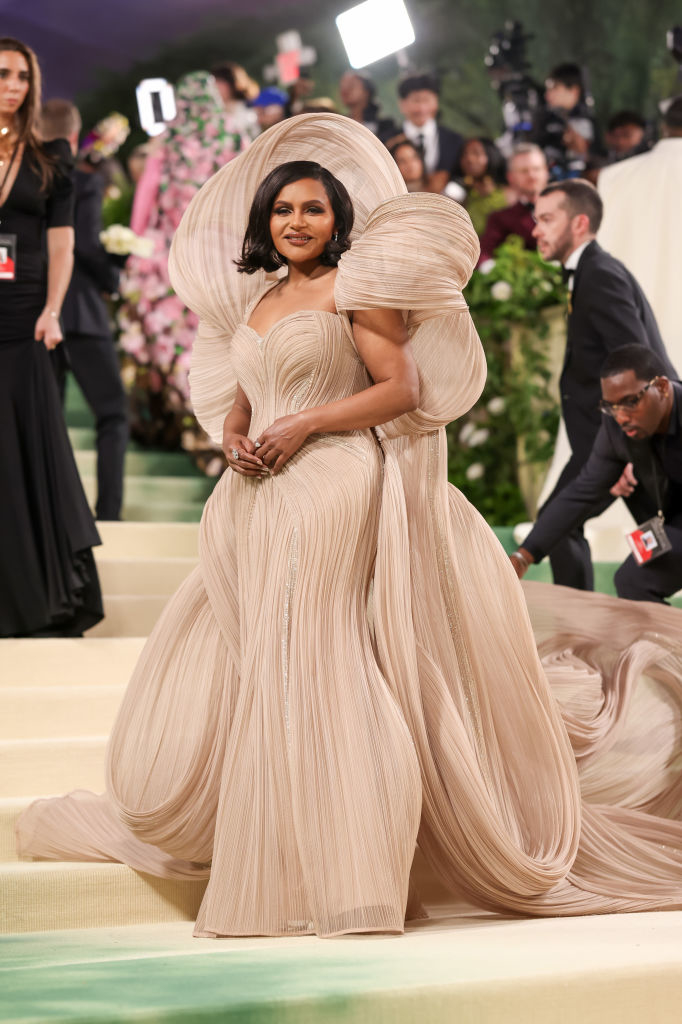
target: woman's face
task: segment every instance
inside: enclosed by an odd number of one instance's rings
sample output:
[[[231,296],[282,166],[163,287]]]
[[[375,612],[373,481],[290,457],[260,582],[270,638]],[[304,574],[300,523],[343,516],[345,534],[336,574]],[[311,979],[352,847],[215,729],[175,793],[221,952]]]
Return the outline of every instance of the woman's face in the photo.
[[[4,50],[0,52],[0,117],[6,119],[12,117],[21,107],[29,91],[30,83],[30,70],[27,60],[20,52]]]
[[[477,140],[472,140],[466,144],[462,153],[461,161],[461,165],[464,175],[477,179],[483,177],[487,170],[488,163],[488,159],[486,151],[482,143]]]
[[[394,152],[394,159],[406,184],[421,180],[423,176],[423,167],[421,158],[412,145],[400,145]]]
[[[303,263],[320,258],[335,229],[335,218],[331,203],[323,184],[317,180],[304,178],[284,186],[273,203],[269,223],[271,235],[275,248],[290,263]]]
[[[347,72],[340,78],[339,89],[339,94],[341,101],[344,106],[349,107],[361,104],[367,104],[369,100],[369,95],[366,86],[359,77],[351,72]]]

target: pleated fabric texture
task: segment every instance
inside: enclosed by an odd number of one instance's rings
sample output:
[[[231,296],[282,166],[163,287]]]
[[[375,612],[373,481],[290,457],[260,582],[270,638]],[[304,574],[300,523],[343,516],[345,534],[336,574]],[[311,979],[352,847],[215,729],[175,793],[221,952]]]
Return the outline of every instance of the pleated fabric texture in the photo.
[[[127,692],[108,749],[108,792],[37,802],[19,820],[20,852],[36,857],[120,859],[139,869],[174,878],[211,873],[195,930],[198,936],[402,931],[406,917],[422,913],[409,874],[417,842],[437,877],[456,895],[490,910],[545,915],[682,907],[682,796],[679,760],[682,713],[681,613],[547,586],[521,587],[500,545],[477,511],[448,482],[444,424],[474,404],[484,383],[485,358],[461,293],[479,253],[467,213],[441,196],[407,195],[390,158],[365,128],[336,115],[305,115],[270,131],[207,184],[192,202],[173,248],[173,286],[202,320],[192,377],[196,410],[203,425],[218,437],[238,379],[253,407],[252,437],[281,415],[346,397],[370,383],[353,343],[349,311],[381,307],[404,309],[420,376],[420,408],[378,429],[312,436],[277,477],[255,480],[225,473],[206,506],[200,531],[200,565],[172,599],[148,641]],[[247,325],[250,312],[268,285],[264,275],[236,275],[233,266],[254,189],[271,168],[287,159],[317,159],[343,179],[357,207],[357,235],[335,279],[338,314],[305,310],[285,318],[261,337]]]

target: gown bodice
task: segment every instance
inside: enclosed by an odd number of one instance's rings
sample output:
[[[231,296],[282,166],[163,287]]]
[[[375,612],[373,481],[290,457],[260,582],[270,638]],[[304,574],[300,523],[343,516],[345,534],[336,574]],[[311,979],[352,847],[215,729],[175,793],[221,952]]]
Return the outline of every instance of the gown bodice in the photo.
[[[238,369],[238,379],[251,405],[253,417],[249,433],[253,438],[279,417],[346,398],[368,386],[371,382],[365,367],[354,348],[349,319],[336,313],[322,310],[302,310],[289,315],[275,323],[262,337],[246,323],[239,324],[232,341],[233,358]]]

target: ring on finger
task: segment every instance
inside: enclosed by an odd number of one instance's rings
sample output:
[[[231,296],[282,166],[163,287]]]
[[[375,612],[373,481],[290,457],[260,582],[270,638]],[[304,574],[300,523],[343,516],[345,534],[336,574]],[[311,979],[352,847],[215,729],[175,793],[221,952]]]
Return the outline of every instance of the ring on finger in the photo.
[[[238,461],[240,457],[239,452],[236,448],[232,448],[231,451],[232,456],[235,461]]]
[[[262,443],[258,441],[255,441],[254,444],[254,448],[257,450],[262,447]]]

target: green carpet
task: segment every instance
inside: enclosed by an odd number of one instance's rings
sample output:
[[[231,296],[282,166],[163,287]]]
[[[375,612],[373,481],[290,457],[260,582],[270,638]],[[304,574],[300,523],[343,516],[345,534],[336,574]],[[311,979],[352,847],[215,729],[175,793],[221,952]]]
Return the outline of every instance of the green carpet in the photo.
[[[508,919],[464,909],[459,915],[439,917],[409,926],[404,936],[360,935],[324,940],[314,938],[193,940],[189,923],[21,935],[0,939],[0,1019],[7,1024],[126,1024],[134,1022],[213,1024],[533,1024],[677,1024],[682,996],[682,955],[679,941],[682,913],[617,915],[543,920]]]

